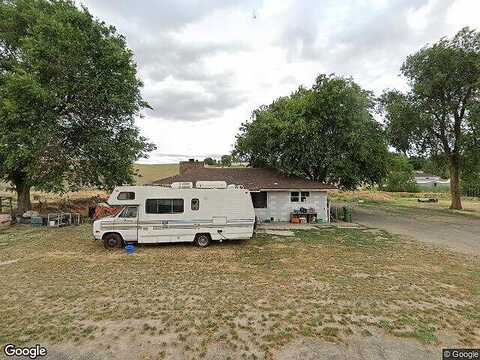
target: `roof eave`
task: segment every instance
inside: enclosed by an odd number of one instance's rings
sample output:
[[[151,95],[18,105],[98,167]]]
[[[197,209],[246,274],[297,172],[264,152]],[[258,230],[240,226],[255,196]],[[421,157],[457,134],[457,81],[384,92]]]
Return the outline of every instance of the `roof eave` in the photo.
[[[294,188],[263,188],[252,190],[251,191],[300,191],[309,191],[328,192],[334,192],[339,190],[336,188],[306,188],[296,187]]]

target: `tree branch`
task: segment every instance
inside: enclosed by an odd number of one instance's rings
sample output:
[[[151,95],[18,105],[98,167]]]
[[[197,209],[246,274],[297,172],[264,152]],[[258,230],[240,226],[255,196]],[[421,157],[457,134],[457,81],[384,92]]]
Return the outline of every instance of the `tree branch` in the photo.
[[[461,101],[459,105],[460,105],[460,110],[458,114],[456,110],[454,113],[455,120],[454,127],[454,136],[455,138],[454,143],[454,147],[453,151],[454,153],[458,153],[459,149],[459,145],[461,138],[461,126],[465,113],[468,101],[471,95],[472,89],[473,88],[469,87],[465,95]]]

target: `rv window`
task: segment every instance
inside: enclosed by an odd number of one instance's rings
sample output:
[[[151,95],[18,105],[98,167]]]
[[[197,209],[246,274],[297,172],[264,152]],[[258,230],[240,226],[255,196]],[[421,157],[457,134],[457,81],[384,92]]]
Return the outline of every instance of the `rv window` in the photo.
[[[118,217],[123,218],[136,218],[137,216],[137,207],[132,206],[128,206],[130,207],[127,207],[122,211]]]
[[[255,208],[267,208],[267,192],[252,192],[251,195],[253,206]]]
[[[146,213],[151,214],[162,214],[183,213],[184,211],[184,199],[146,199]]]
[[[172,212],[175,213],[183,213],[184,211],[184,200],[182,199],[173,199],[172,202]]]
[[[135,198],[135,193],[133,192],[120,192],[117,197],[117,200],[134,200]]]
[[[191,200],[191,210],[195,210],[193,211],[199,210],[199,199],[195,198]]]

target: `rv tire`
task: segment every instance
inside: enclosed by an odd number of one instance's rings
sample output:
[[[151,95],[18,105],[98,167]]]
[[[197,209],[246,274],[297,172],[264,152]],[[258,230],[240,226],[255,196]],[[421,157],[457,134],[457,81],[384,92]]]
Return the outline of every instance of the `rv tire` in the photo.
[[[114,233],[108,233],[110,234],[106,234],[103,238],[104,245],[106,249],[121,248],[123,244],[123,241],[122,237],[118,234]]]
[[[211,238],[209,234],[197,234],[195,238],[195,245],[199,247],[207,247],[209,246],[211,242]]]

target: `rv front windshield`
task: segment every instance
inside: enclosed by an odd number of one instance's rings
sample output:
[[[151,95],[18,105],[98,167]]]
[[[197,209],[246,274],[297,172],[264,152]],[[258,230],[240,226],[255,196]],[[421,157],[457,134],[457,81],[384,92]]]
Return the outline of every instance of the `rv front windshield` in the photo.
[[[136,218],[137,216],[137,207],[135,206],[126,206],[121,209],[121,210],[117,215],[116,217],[121,218]]]

